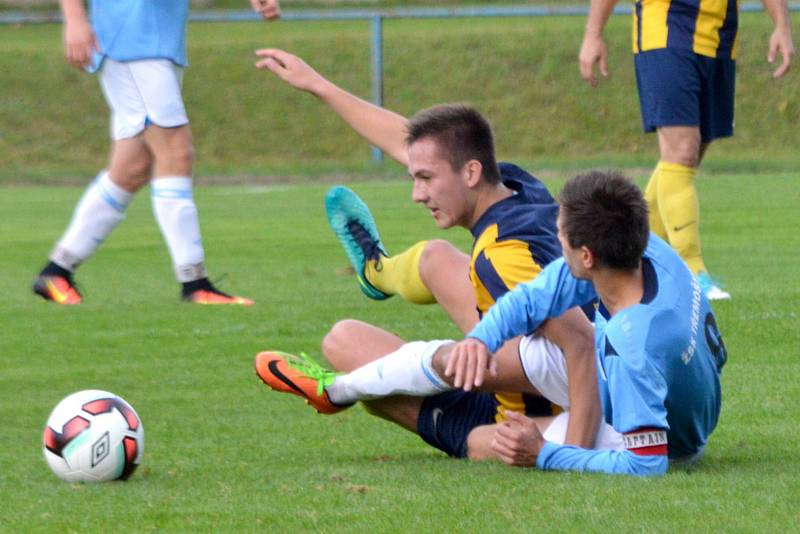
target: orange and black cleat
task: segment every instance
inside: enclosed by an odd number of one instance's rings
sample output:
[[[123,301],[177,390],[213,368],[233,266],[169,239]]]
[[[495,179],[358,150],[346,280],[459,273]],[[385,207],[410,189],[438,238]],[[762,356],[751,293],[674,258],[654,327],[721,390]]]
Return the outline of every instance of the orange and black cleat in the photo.
[[[39,295],[46,300],[49,300],[62,305],[76,305],[82,303],[82,298],[70,277],[55,275],[40,275],[34,282],[32,289],[34,293]]]
[[[183,301],[197,304],[212,305],[240,305],[249,306],[254,304],[253,300],[242,297],[229,295],[216,289],[199,289],[182,296]]]
[[[190,303],[210,305],[240,305],[249,306],[254,304],[254,301],[243,297],[233,296],[219,290],[206,278],[202,278],[192,282],[183,283],[182,300]]]
[[[319,414],[333,414],[352,406],[334,404],[329,398],[325,388],[333,383],[336,373],[323,367],[304,354],[297,356],[291,354],[275,351],[266,351],[258,354],[255,359],[255,369],[258,376],[267,386],[276,391],[293,394],[305,399]]]

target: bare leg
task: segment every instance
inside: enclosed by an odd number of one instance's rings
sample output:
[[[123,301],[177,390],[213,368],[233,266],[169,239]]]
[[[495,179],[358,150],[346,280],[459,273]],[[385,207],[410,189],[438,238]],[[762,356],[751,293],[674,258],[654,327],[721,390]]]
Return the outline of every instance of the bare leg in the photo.
[[[174,176],[191,177],[193,162],[193,143],[191,131],[189,125],[172,128],[162,128],[151,124],[145,131],[143,138],[154,157],[155,163],[153,171],[154,179],[164,176]]]
[[[149,182],[153,163],[153,158],[142,137],[137,135],[136,137],[118,140],[112,143],[108,172],[112,182],[126,191],[134,193]]]
[[[471,330],[478,322],[477,304],[474,291],[469,279],[470,258],[447,241],[441,240],[432,240],[426,246],[421,257],[419,265],[420,275],[424,283],[461,331],[465,333]]]

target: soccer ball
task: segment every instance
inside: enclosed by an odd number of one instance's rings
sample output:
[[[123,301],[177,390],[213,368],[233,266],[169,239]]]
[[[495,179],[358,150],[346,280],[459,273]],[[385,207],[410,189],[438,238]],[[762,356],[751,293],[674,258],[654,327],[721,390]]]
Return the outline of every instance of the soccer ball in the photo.
[[[109,392],[98,390],[85,390],[70,395],[57,404],[48,420],[43,435],[43,452],[49,466],[58,477],[69,482],[98,482],[114,480],[125,480],[136,470],[144,448],[144,431],[140,419],[132,407],[121,398]]]

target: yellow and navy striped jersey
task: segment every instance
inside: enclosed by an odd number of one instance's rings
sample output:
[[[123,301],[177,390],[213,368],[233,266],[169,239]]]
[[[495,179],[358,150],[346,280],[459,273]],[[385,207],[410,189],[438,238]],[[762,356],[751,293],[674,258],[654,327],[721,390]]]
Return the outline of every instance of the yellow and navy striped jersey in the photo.
[[[739,0],[636,0],[633,12],[633,52],[637,53],[655,49],[670,48],[686,49],[707,57],[736,59]]]
[[[529,281],[539,274],[544,266],[561,256],[561,249],[557,234],[556,222],[558,206],[544,185],[519,167],[508,163],[501,163],[499,167],[503,184],[515,191],[513,195],[492,205],[471,229],[474,240],[470,269],[470,278],[475,291],[479,316],[485,314],[498,298],[521,283]],[[542,415],[552,413],[550,403],[544,398],[532,395],[496,393],[496,397],[500,404],[496,417],[497,422],[504,420],[502,409],[509,409],[532,415]]]

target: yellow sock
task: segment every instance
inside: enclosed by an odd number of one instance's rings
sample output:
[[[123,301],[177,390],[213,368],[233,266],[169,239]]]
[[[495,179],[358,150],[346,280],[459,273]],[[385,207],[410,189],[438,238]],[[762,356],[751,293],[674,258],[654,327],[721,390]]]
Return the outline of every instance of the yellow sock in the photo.
[[[365,268],[365,275],[368,281],[377,288],[387,294],[396,294],[408,302],[416,304],[430,304],[436,302],[435,298],[422,280],[419,273],[419,265],[421,256],[427,241],[417,243],[402,253],[388,257],[383,257],[380,262],[370,261]]]
[[[668,240],[668,236],[662,220],[662,216],[659,209],[657,187],[661,165],[659,164],[655,168],[645,189],[644,193],[644,197],[648,205],[649,213],[649,222],[650,230],[659,236],[663,239]]]
[[[696,169],[679,164],[662,162],[657,167],[659,174],[657,185],[657,193],[659,209],[669,242],[684,260],[694,273],[707,270],[702,260],[699,229],[699,204],[694,183]]]

